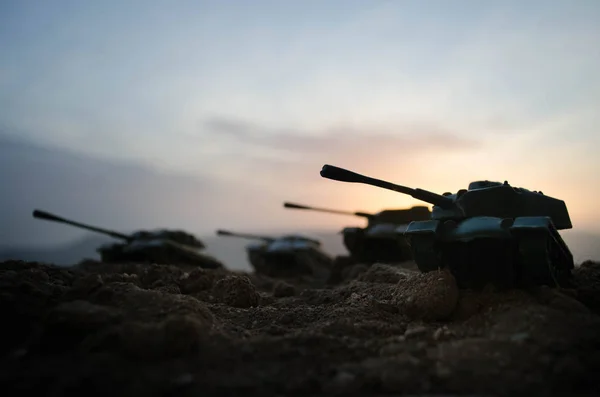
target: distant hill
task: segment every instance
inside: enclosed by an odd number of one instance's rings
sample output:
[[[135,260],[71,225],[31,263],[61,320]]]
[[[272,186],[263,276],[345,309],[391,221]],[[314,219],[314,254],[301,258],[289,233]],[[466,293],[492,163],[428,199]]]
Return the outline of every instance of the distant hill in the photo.
[[[0,260],[16,259],[52,263],[62,266],[68,266],[76,263],[85,258],[100,259],[95,250],[100,245],[112,240],[102,236],[91,235],[67,245],[52,247],[38,247],[0,248]],[[231,269],[249,269],[249,265],[244,248],[249,240],[227,237],[212,236],[199,236],[207,246],[207,252],[220,259]],[[600,234],[582,232],[568,231],[561,233],[574,254],[576,264],[588,259],[600,259]],[[341,235],[334,232],[320,231],[306,233],[321,240],[326,251],[333,255],[348,254],[342,243]],[[261,232],[265,234],[278,235],[283,231],[271,232]]]

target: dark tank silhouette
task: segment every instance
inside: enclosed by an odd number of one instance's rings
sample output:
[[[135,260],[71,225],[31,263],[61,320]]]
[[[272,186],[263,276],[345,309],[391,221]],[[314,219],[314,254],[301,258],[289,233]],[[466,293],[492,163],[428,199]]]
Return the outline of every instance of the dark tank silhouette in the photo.
[[[322,250],[320,241],[298,234],[290,234],[276,237],[239,233],[223,230],[217,230],[216,234],[220,236],[229,236],[257,240],[247,245],[246,248],[248,259],[255,272],[273,277],[313,276],[320,279],[326,279],[329,275],[333,260],[330,255]]]
[[[377,263],[395,264],[404,262],[412,259],[412,253],[406,241],[398,237],[397,229],[406,228],[411,221],[430,219],[431,213],[428,207],[422,206],[416,206],[406,209],[387,209],[374,214],[362,212],[353,212],[327,209],[286,202],[283,207],[293,209],[308,210],[362,217],[367,219],[367,227],[347,227],[342,230],[344,245],[350,254],[348,262],[370,265]]]
[[[35,218],[67,224],[84,229],[107,235],[123,241],[122,242],[103,245],[97,249],[103,263],[132,263],[151,264],[149,263],[195,266],[212,269],[225,268],[223,264],[215,258],[205,253],[201,252],[205,247],[204,243],[191,234],[178,230],[161,229],[152,231],[141,230],[129,235],[72,221],[41,210],[34,210],[32,214]]]
[[[500,287],[529,286],[535,285],[568,286],[574,264],[572,254],[557,230],[573,228],[565,202],[539,192],[511,186],[508,182],[480,181],[471,182],[467,189],[441,195],[421,189],[414,189],[359,174],[330,165],[324,165],[320,173],[322,177],[346,182],[367,184],[409,195],[417,199],[433,204],[432,216],[430,220],[411,222],[405,230],[399,230],[409,241],[415,262],[423,273],[447,267],[454,275],[460,288],[479,288],[487,284],[494,284]]]

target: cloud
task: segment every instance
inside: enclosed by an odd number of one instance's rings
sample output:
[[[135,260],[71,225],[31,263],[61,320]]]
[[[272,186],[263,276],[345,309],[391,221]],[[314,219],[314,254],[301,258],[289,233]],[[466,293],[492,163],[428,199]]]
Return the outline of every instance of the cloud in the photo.
[[[598,54],[594,47],[598,31],[596,3],[558,4],[543,7],[511,1],[493,5],[470,1],[447,4],[443,2],[355,2],[342,7],[314,2],[304,6],[265,4],[250,8],[189,3],[169,10],[146,4],[120,4],[118,13],[103,12],[113,5],[82,5],[34,10],[21,6],[5,27],[14,39],[0,65],[8,84],[0,92],[0,120],[41,141],[109,158],[146,159],[170,169],[189,170],[214,168],[220,174],[239,169],[246,159],[304,163],[333,157],[358,162],[373,162],[375,157],[394,160],[414,158],[413,153],[463,153],[486,140],[489,132],[524,136],[551,115],[569,112],[586,102],[597,108],[597,84]],[[227,114],[233,117],[213,117],[201,126],[222,136],[198,133],[198,115]]]
[[[401,156],[408,159],[423,153],[469,152],[481,148],[484,142],[478,137],[461,135],[434,124],[417,123],[394,126],[342,126],[313,131],[304,131],[291,128],[271,128],[231,117],[210,117],[204,121],[203,126],[217,139],[228,140],[230,144],[251,148],[269,149],[280,154],[281,163],[291,160],[301,163],[318,159],[330,158],[340,161],[373,162],[385,161],[394,156]]]

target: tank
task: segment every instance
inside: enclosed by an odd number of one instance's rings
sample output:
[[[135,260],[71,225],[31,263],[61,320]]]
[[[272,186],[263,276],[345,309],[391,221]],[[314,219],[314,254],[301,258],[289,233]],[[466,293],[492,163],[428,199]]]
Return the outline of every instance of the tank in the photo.
[[[406,240],[398,236],[397,229],[406,228],[410,222],[430,219],[431,213],[427,206],[416,206],[406,209],[388,209],[373,214],[362,212],[352,212],[327,209],[286,202],[283,207],[291,209],[307,210],[355,216],[366,218],[367,222],[367,227],[347,227],[342,230],[344,246],[350,254],[351,262],[369,265],[377,263],[397,264],[412,260],[412,253]]]
[[[409,195],[417,199],[433,205],[431,219],[411,222],[407,228],[398,230],[409,242],[414,259],[420,271],[427,272],[447,267],[454,275],[460,288],[480,288],[488,284],[509,288],[542,285],[565,287],[570,285],[571,272],[574,267],[573,255],[557,230],[573,228],[565,201],[545,195],[541,192],[512,186],[508,182],[476,181],[470,183],[467,189],[462,189],[455,193],[438,194],[421,189],[415,189],[362,175],[332,165],[324,165],[320,173],[322,177],[338,181],[367,184]]]
[[[194,236],[181,230],[158,229],[151,231],[141,230],[129,235],[80,223],[37,209],[32,212],[34,218],[67,224],[84,229],[107,235],[122,241],[120,242],[102,245],[97,250],[103,263],[125,263],[132,262],[145,264],[149,263],[194,266],[211,269],[224,268],[223,264],[215,258],[203,252],[205,245]]]
[[[320,279],[328,278],[333,261],[332,257],[322,250],[320,241],[300,234],[289,234],[278,237],[265,236],[233,232],[225,230],[217,230],[216,234],[220,236],[228,236],[256,240],[246,246],[248,260],[256,273],[274,277],[282,278],[300,276],[313,276]]]

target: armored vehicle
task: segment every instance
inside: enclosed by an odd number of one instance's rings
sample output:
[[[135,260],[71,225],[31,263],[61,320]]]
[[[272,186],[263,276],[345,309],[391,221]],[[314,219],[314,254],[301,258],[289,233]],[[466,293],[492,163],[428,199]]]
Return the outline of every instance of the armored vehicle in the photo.
[[[249,262],[256,272],[262,274],[273,277],[313,276],[324,279],[328,276],[333,260],[327,253],[322,250],[320,241],[298,234],[292,234],[275,237],[239,233],[223,230],[217,230],[217,235],[228,236],[257,240],[247,245],[246,249]]]
[[[347,227],[342,230],[344,245],[350,254],[351,262],[369,265],[376,263],[398,264],[412,259],[412,254],[406,240],[398,236],[397,228],[406,228],[411,221],[426,220],[430,219],[431,213],[427,206],[416,206],[406,209],[387,209],[374,214],[359,212],[351,212],[320,208],[286,202],[283,207],[292,209],[309,210],[362,217],[367,219],[367,226],[363,228],[359,227]]]
[[[448,268],[454,275],[460,288],[480,288],[487,284],[493,284],[499,287],[530,286],[536,285],[565,286],[570,285],[571,271],[574,266],[572,254],[557,230],[572,228],[570,217],[564,201],[545,195],[541,192],[510,186],[508,182],[480,181],[471,182],[467,189],[441,195],[421,189],[414,189],[359,174],[330,165],[324,165],[320,173],[322,177],[346,182],[367,184],[409,195],[417,199],[433,204],[432,216],[430,220],[411,222],[405,230],[398,231],[408,239],[416,264],[423,273],[442,268]]]
[[[123,242],[102,245],[97,250],[103,263],[149,263],[194,266],[214,269],[225,267],[220,261],[205,253],[201,252],[205,247],[203,243],[191,234],[178,230],[163,229],[152,231],[138,231],[132,234],[128,235],[72,221],[41,210],[34,210],[32,214],[35,218],[67,224],[113,237]]]

